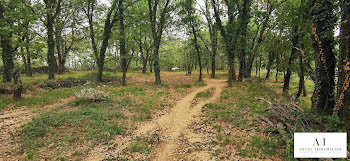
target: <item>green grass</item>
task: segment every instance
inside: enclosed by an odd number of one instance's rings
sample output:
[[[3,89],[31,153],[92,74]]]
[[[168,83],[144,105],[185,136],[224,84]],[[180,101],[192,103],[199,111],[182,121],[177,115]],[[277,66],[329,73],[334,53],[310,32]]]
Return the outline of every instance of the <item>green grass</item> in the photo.
[[[277,140],[264,138],[256,136],[252,136],[250,142],[251,145],[250,145],[252,149],[259,151],[263,154],[266,155],[271,156],[275,155],[275,152],[280,149],[281,145],[281,142]]]
[[[119,112],[106,108],[100,107],[98,108],[82,108],[75,111],[66,112],[58,113],[60,112],[50,111],[45,113],[37,118],[35,118],[29,123],[23,126],[18,132],[21,135],[22,151],[27,153],[29,152],[33,154],[38,155],[39,148],[46,148],[50,145],[53,144],[51,148],[60,149],[69,147],[78,143],[83,144],[87,139],[96,143],[105,142],[112,138],[115,135],[124,133],[124,128],[121,121],[127,118]]]
[[[198,98],[208,98],[212,96],[213,94],[214,93],[210,90],[208,90],[201,92],[197,93],[195,97]]]
[[[272,102],[276,102],[277,101],[283,103],[289,100],[285,98],[281,97],[282,88],[274,86],[274,83],[267,84],[268,80],[255,77],[245,82],[234,82],[233,87],[224,89],[221,94],[220,100],[214,103],[207,103],[203,109],[203,112],[208,116],[208,120],[204,121],[215,129],[216,129],[216,136],[221,146],[233,146],[238,147],[238,155],[245,157],[259,157],[265,158],[269,156],[281,156],[275,153],[280,149],[283,144],[276,138],[272,136],[266,138],[261,136],[249,135],[247,129],[253,129],[261,134],[262,131],[257,118],[262,115],[266,114],[266,109],[269,105],[265,102],[257,99],[258,98],[264,98]],[[234,139],[232,136],[226,136],[225,131],[221,129],[224,127],[232,127],[243,132],[245,134],[236,135]],[[292,91],[298,86],[292,83],[291,86]],[[244,148],[240,147],[246,142],[250,143]],[[219,149],[218,153],[225,151]],[[281,90],[279,92],[275,89]]]
[[[193,86],[190,84],[177,84],[173,87],[176,89],[181,88],[190,88]]]
[[[130,144],[130,145],[124,150],[132,153],[137,152],[148,154],[150,150],[150,145],[149,147],[150,141],[149,139],[148,139],[137,137],[135,141]]]
[[[38,92],[32,97],[24,97],[21,99],[17,101],[13,100],[12,97],[8,98],[3,98],[5,97],[0,96],[0,110],[8,108],[10,105],[14,105],[16,107],[27,106],[25,107],[42,106],[54,103],[61,99],[69,97],[74,95],[78,90],[77,88],[69,88],[69,89],[49,90],[42,92]]]

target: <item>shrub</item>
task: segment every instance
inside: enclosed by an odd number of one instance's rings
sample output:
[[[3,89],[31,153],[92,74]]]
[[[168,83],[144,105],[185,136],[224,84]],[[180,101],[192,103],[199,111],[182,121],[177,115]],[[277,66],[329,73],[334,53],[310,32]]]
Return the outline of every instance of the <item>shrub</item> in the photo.
[[[72,78],[69,78],[65,79],[60,79],[54,80],[50,80],[46,82],[39,86],[42,88],[49,88],[53,89],[64,88],[70,88],[75,86],[79,86],[85,84],[86,82],[87,81],[83,80]]]
[[[92,88],[85,88],[83,89],[79,92],[75,94],[78,99],[80,100],[93,102],[97,102],[106,101],[109,97],[102,91],[97,90]]]

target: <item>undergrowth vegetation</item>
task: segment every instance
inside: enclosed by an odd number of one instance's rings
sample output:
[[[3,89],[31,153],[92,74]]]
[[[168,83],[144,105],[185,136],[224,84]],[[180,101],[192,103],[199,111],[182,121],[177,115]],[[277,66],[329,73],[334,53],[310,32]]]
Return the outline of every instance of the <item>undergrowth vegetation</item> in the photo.
[[[281,86],[280,82],[275,83],[270,80],[267,80],[259,78],[254,78],[244,82],[235,82],[235,85],[231,88],[227,88],[223,90],[219,101],[206,104],[202,111],[208,116],[205,123],[212,126],[216,131],[216,138],[218,139],[220,147],[216,154],[222,159],[227,160],[250,158],[263,159],[272,159],[272,160],[283,157],[283,150],[286,146],[284,142],[282,142],[279,136],[269,132],[259,119],[260,116],[269,115],[266,111],[270,104],[258,99],[263,98],[272,102],[287,103],[289,98],[282,95],[280,88],[275,88],[275,86]],[[295,89],[297,84],[290,84],[293,90]],[[236,149],[236,151],[232,151],[232,149]]]
[[[4,96],[0,104],[0,108],[5,108],[26,106],[33,109],[40,114],[16,132],[16,140],[20,146],[18,150],[18,154],[25,154],[25,159],[37,159],[42,158],[42,151],[46,152],[44,159],[52,160],[68,158],[82,159],[88,155],[89,150],[99,144],[108,144],[108,141],[117,135],[123,135],[129,132],[135,124],[151,119],[156,112],[172,107],[176,101],[198,86],[195,82],[195,76],[189,76],[177,74],[183,81],[169,81],[165,80],[163,85],[153,85],[153,83],[144,83],[138,76],[130,78],[128,86],[122,86],[117,83],[97,83],[90,81],[91,73],[83,73],[78,72],[76,75],[87,82],[84,86],[74,86],[55,89],[41,88],[38,86],[32,87],[33,91],[31,95],[24,96],[24,98],[17,102],[13,102],[11,99]],[[138,138],[127,149],[127,153],[149,153],[151,143],[156,141],[152,138]],[[46,110],[44,106],[56,103],[60,102],[60,106],[54,106]],[[60,76],[64,79],[69,77],[73,79],[77,76],[67,73],[67,76]],[[59,101],[68,97],[75,98],[66,103]],[[144,75],[141,79],[152,79],[152,76]],[[119,75],[109,74],[110,77]],[[40,88],[40,92],[35,90]],[[41,108],[45,110],[38,110]]]

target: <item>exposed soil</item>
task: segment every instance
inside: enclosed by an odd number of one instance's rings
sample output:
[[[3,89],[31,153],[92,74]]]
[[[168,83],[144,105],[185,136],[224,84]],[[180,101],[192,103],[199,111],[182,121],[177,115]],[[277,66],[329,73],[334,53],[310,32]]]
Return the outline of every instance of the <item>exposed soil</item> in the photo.
[[[12,160],[11,157],[15,157],[16,155],[16,150],[18,147],[14,139],[15,135],[14,135],[17,129],[26,123],[28,123],[33,117],[37,116],[45,111],[52,109],[55,107],[63,105],[73,100],[75,98],[73,97],[69,97],[64,99],[60,100],[53,104],[45,106],[39,109],[35,109],[40,112],[33,112],[33,110],[23,107],[24,108],[13,109],[9,109],[1,112],[0,115],[0,160]]]
[[[205,82],[207,86],[198,88],[198,89],[192,92],[176,103],[176,105],[169,110],[169,112],[152,120],[141,124],[132,134],[128,134],[124,136],[118,136],[112,141],[111,146],[107,146],[97,147],[89,152],[89,157],[85,160],[102,160],[108,158],[117,158],[121,156],[125,148],[129,145],[133,138],[154,135],[159,136],[159,142],[157,142],[151,150],[149,157],[145,157],[139,159],[166,161],[177,160],[210,160],[214,159],[209,149],[213,147],[207,146],[210,139],[205,134],[194,131],[197,128],[191,128],[196,122],[200,122],[200,116],[202,108],[205,104],[213,101],[219,98],[223,87],[226,85],[225,81],[219,80],[206,79]],[[191,108],[192,102],[197,93],[205,91],[213,87],[216,89],[210,98],[200,102]]]

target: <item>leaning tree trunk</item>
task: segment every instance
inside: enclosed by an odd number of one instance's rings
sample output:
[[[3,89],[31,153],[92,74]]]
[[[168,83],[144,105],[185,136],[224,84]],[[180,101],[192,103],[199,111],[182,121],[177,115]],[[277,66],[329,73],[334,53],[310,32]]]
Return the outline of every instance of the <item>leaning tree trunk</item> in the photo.
[[[194,22],[191,20],[190,24],[191,26],[194,38],[193,42],[197,53],[197,56],[199,68],[199,73],[200,71],[198,81],[201,82],[202,80],[202,69],[201,54],[200,54],[198,42],[196,28],[195,30]],[[191,14],[190,16],[192,16]]]
[[[345,0],[340,0],[342,9],[341,31],[340,40],[340,65],[343,64],[341,65],[343,66],[339,66],[339,82],[341,83],[341,87],[337,90],[340,91],[336,105],[335,114],[339,111],[338,115],[344,123],[344,128],[346,132],[350,132],[350,77],[350,2]],[[350,142],[350,137],[348,134],[348,142]]]
[[[292,74],[292,70],[291,70],[293,62],[295,58],[296,51],[297,51],[296,47],[298,43],[299,40],[298,27],[297,25],[294,29],[292,41],[292,48],[290,57],[288,62],[288,66],[286,75],[284,79],[284,83],[283,90],[284,93],[288,93],[289,88],[290,80]]]
[[[103,38],[102,44],[100,50],[99,57],[97,61],[98,71],[98,81],[103,81],[103,74],[104,68],[105,54],[107,49],[109,38],[110,40],[110,35],[113,23],[112,23],[108,20],[105,21],[105,22]]]
[[[311,108],[312,112],[322,115],[331,115],[335,104],[334,92],[335,86],[335,67],[336,61],[334,51],[334,35],[333,31],[335,27],[336,20],[335,9],[332,0],[315,0],[313,6],[313,10],[312,39],[312,45],[314,50],[315,56],[315,72],[316,77],[314,91],[312,98],[312,106]]]

